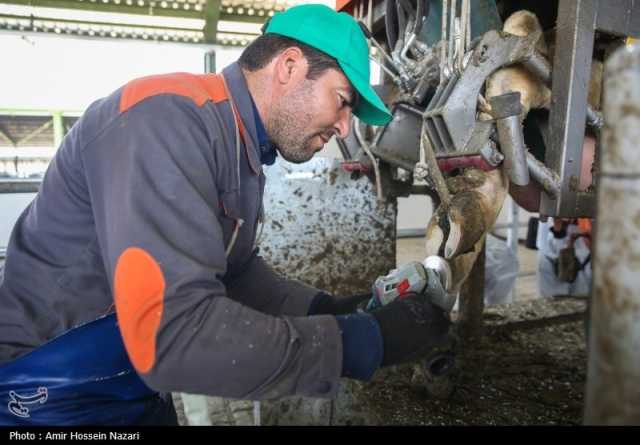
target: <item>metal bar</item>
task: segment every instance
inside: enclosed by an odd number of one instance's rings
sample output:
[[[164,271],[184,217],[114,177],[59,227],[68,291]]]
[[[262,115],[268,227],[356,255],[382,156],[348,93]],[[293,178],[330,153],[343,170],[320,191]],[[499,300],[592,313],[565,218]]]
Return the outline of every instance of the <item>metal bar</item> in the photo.
[[[46,130],[53,125],[53,119],[46,122],[39,127],[17,142],[16,145],[24,145],[30,140],[34,137]]]
[[[374,13],[373,8],[373,0],[369,0],[367,16],[367,25],[368,29],[372,29],[373,27],[373,17]]]
[[[203,19],[203,14],[202,7],[198,10],[194,8],[189,10],[181,9],[173,9],[171,6],[164,8],[157,1],[157,6],[151,7],[149,1],[142,1],[142,6],[140,6],[138,0],[136,0],[130,5],[126,4],[124,1],[120,4],[100,2],[61,0],[6,0],[1,3],[7,4],[20,5],[24,6],[74,10],[109,13],[118,13],[139,15]]]
[[[202,43],[204,36],[202,30],[197,28],[183,28],[160,26],[120,23],[87,21],[63,19],[52,19],[35,16],[27,16],[0,14],[0,19],[11,20],[20,20],[27,23],[11,27],[0,24],[0,30],[4,29],[34,32],[77,35],[88,37],[104,37],[120,39],[158,40],[169,40],[180,43]],[[226,41],[226,36],[237,37],[239,41],[252,39],[258,36],[254,34],[224,31],[219,33],[222,37],[218,43]],[[49,26],[49,24],[56,25],[65,25],[62,29]],[[84,26],[96,27],[94,29],[84,29]]]
[[[595,238],[594,277],[591,316],[585,415],[585,424],[626,425],[640,425],[640,276],[640,220],[640,153],[637,149],[640,133],[640,46],[620,48],[606,63],[604,82],[604,112],[606,123],[603,129]]]
[[[344,160],[351,160],[352,158],[351,153],[350,153],[345,141],[341,138],[337,137],[335,139]]]
[[[638,0],[634,0],[634,4],[630,15],[629,28],[627,31],[627,35],[640,39],[640,3]]]
[[[415,164],[409,161],[404,160],[398,157],[397,157],[396,153],[383,150],[376,146],[372,146],[368,149],[377,157],[391,165],[397,167],[410,171],[414,171]]]
[[[467,6],[465,14],[467,17],[467,25],[465,33],[466,33],[465,38],[465,52],[470,50],[471,44],[471,1],[467,0]]]
[[[400,239],[401,238],[424,238],[425,236],[425,229],[423,228],[415,228],[413,229],[409,228],[407,229],[397,229],[396,238]]]
[[[38,191],[41,181],[40,179],[35,180],[33,179],[13,179],[9,180],[5,179],[0,179],[0,194],[25,193],[35,193]]]
[[[510,223],[503,223],[495,224],[493,227],[494,230],[504,229],[513,228],[511,227],[523,228],[528,227],[528,223],[524,222],[520,223],[521,222],[516,222],[516,224]]]
[[[424,154],[426,163],[429,169],[430,177],[434,184],[437,192],[440,199],[441,205],[448,206],[451,199],[447,185],[443,175],[439,168],[435,154],[425,130],[425,126],[423,125],[421,133],[420,143],[421,147],[420,148]]]
[[[496,124],[501,150],[505,157],[504,162],[504,168],[512,183],[520,186],[524,186],[528,184],[530,180],[528,167],[526,161],[526,155],[527,151],[525,146],[520,117],[522,110],[519,92],[513,92],[491,97],[490,102],[493,116],[496,118]]]
[[[204,72],[207,73],[215,73],[216,71],[216,50],[210,50],[205,53],[204,58]]]
[[[496,121],[500,144],[501,151],[505,157],[504,162],[504,167],[512,183],[522,186],[527,185],[530,181],[529,172],[526,160],[526,148],[524,143],[519,114],[500,119]]]
[[[162,7],[162,2],[156,0],[154,6],[147,0],[135,0],[129,5],[123,0],[120,4],[108,3],[101,1],[93,1],[49,0],[6,0],[1,3],[25,6],[86,11],[102,13],[116,13],[151,16],[193,19],[206,19],[206,7],[192,5],[189,9],[181,8],[173,8],[170,1],[168,7]],[[255,15],[236,14],[237,8],[232,8],[233,12],[227,12],[227,8],[220,8],[219,0],[207,1],[207,8],[210,3],[215,3],[221,20],[226,21],[243,22],[260,24],[264,22],[273,9],[254,7]]]
[[[517,255],[519,224],[517,224],[519,216],[519,207],[512,198],[510,201],[511,210],[510,213],[510,220],[509,229],[507,233],[507,244],[511,249]]]
[[[545,192],[549,195],[549,199],[556,199],[560,193],[560,181],[556,173],[552,171],[539,161],[528,151],[526,155],[527,159],[527,164],[531,177],[542,186]]]
[[[600,0],[598,5],[597,22],[597,29],[621,36],[631,36],[640,37],[640,2],[637,0]]]
[[[16,142],[0,127],[0,137],[4,139],[8,142],[13,146],[16,146]]]
[[[0,162],[15,162],[22,163],[45,162],[50,162],[52,158],[51,156],[28,156],[4,155],[0,151]]]
[[[461,6],[460,21],[460,37],[458,43],[457,66],[458,72],[462,72],[463,66],[463,61],[465,53],[466,36],[469,17],[467,16],[467,12],[469,0],[462,0]]]
[[[579,183],[583,141],[586,118],[587,97],[593,48],[598,0],[560,0],[558,10],[556,46],[553,73],[552,106],[550,115],[551,145],[547,150],[545,156],[545,164],[559,176],[561,187],[557,200],[552,200],[547,194],[542,196],[540,212],[544,215],[555,216],[590,216],[588,215],[576,215],[577,199],[577,187]]]
[[[455,49],[454,45],[455,39],[455,22],[457,11],[457,0],[450,0],[451,5],[450,6],[449,29],[448,36],[448,52],[447,65],[450,73],[454,72],[453,71]]]
[[[31,117],[36,116],[50,116],[54,112],[60,112],[63,117],[80,117],[83,113],[83,111],[73,110],[57,110],[29,109],[4,108],[0,108],[0,116],[27,116]]]
[[[535,50],[534,50],[531,56],[523,62],[524,67],[528,70],[551,88],[551,66],[545,57]],[[592,126],[598,129],[602,127],[603,123],[601,114],[594,110],[592,108],[588,103],[587,105],[587,122]]]
[[[510,220],[511,226],[507,234],[507,244],[514,253],[517,259],[518,253],[518,238],[519,227],[516,225],[519,219],[519,208],[515,201],[512,199],[510,199],[511,205]],[[517,296],[516,286],[513,286],[511,294],[511,301],[515,300]]]
[[[154,25],[136,24],[109,22],[66,19],[49,18],[35,15],[26,16],[22,15],[0,14],[0,19],[29,20],[30,25],[26,28],[30,30],[34,28],[34,23],[39,21],[45,24],[48,23],[55,23],[66,24],[76,26],[84,25],[100,27],[105,27],[121,28],[125,29],[130,28],[136,30],[136,29],[164,31],[191,32],[201,32],[201,30],[197,28],[191,28],[171,27]]]
[[[537,77],[542,81],[549,86],[551,86],[551,66],[546,57],[539,53],[538,51],[534,50],[529,58],[523,61],[525,68]]]
[[[386,6],[384,1],[375,1],[373,7],[372,25],[370,30],[375,33],[382,31],[384,27],[384,20],[386,13]]]
[[[447,69],[447,46],[448,42],[447,33],[447,26],[448,4],[448,0],[442,0],[442,11],[441,34],[441,49],[440,72],[440,84],[443,84],[446,77]]]

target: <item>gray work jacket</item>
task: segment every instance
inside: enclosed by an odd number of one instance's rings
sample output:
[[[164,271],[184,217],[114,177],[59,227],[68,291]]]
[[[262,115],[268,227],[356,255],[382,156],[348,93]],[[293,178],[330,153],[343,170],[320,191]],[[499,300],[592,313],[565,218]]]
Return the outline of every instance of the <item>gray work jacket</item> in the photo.
[[[138,79],[91,105],[65,138],[49,167],[37,196],[17,221],[9,243],[4,275],[0,282],[0,363],[15,358],[73,327],[92,320],[115,309],[129,356],[145,382],[154,389],[258,400],[293,395],[328,397],[335,396],[342,367],[342,341],[334,316],[306,316],[311,300],[318,290],[277,275],[257,253],[254,245],[265,183],[259,156],[255,123],[249,90],[240,67],[235,63],[222,71],[242,125],[244,141],[237,152],[235,119],[229,102],[210,89],[207,75],[178,74]],[[237,238],[227,258],[225,253],[238,226]]]

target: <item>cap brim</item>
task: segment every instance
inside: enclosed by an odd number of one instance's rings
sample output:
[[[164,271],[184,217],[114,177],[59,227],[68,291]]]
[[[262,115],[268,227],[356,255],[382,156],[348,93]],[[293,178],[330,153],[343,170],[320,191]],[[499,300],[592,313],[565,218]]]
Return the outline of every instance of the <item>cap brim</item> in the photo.
[[[382,126],[387,124],[392,118],[390,111],[386,107],[381,99],[370,85],[369,80],[361,77],[358,72],[349,67],[348,65],[338,61],[339,64],[344,73],[360,96],[359,102],[353,112],[360,120],[370,125]]]

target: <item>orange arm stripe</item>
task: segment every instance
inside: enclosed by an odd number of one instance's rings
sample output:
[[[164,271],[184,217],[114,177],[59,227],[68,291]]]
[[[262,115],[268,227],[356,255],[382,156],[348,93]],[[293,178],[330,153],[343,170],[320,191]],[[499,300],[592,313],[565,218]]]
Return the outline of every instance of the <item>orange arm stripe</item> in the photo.
[[[117,319],[126,349],[133,364],[137,371],[145,373],[151,370],[155,363],[156,349],[156,337],[162,316],[165,285],[164,277],[159,265],[149,253],[140,248],[130,247],[121,254],[117,262],[114,277],[114,293]]]
[[[185,73],[173,73],[175,74],[157,75],[136,79],[128,83],[124,88],[121,97],[119,109],[121,113],[126,111],[145,99],[156,95],[165,94],[173,94],[187,97],[193,100],[198,106],[202,106],[207,100],[211,100],[215,103],[223,102],[227,97],[221,79],[217,74],[197,75]]]

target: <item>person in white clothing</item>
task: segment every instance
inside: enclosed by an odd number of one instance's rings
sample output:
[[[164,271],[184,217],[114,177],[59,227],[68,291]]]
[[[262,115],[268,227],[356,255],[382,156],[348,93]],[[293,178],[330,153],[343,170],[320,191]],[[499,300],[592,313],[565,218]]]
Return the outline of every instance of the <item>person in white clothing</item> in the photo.
[[[538,229],[537,243],[538,251],[538,284],[541,297],[570,296],[586,296],[590,294],[592,282],[591,251],[591,225],[589,220],[583,219],[576,221],[557,218],[549,218],[547,222],[540,222]]]

